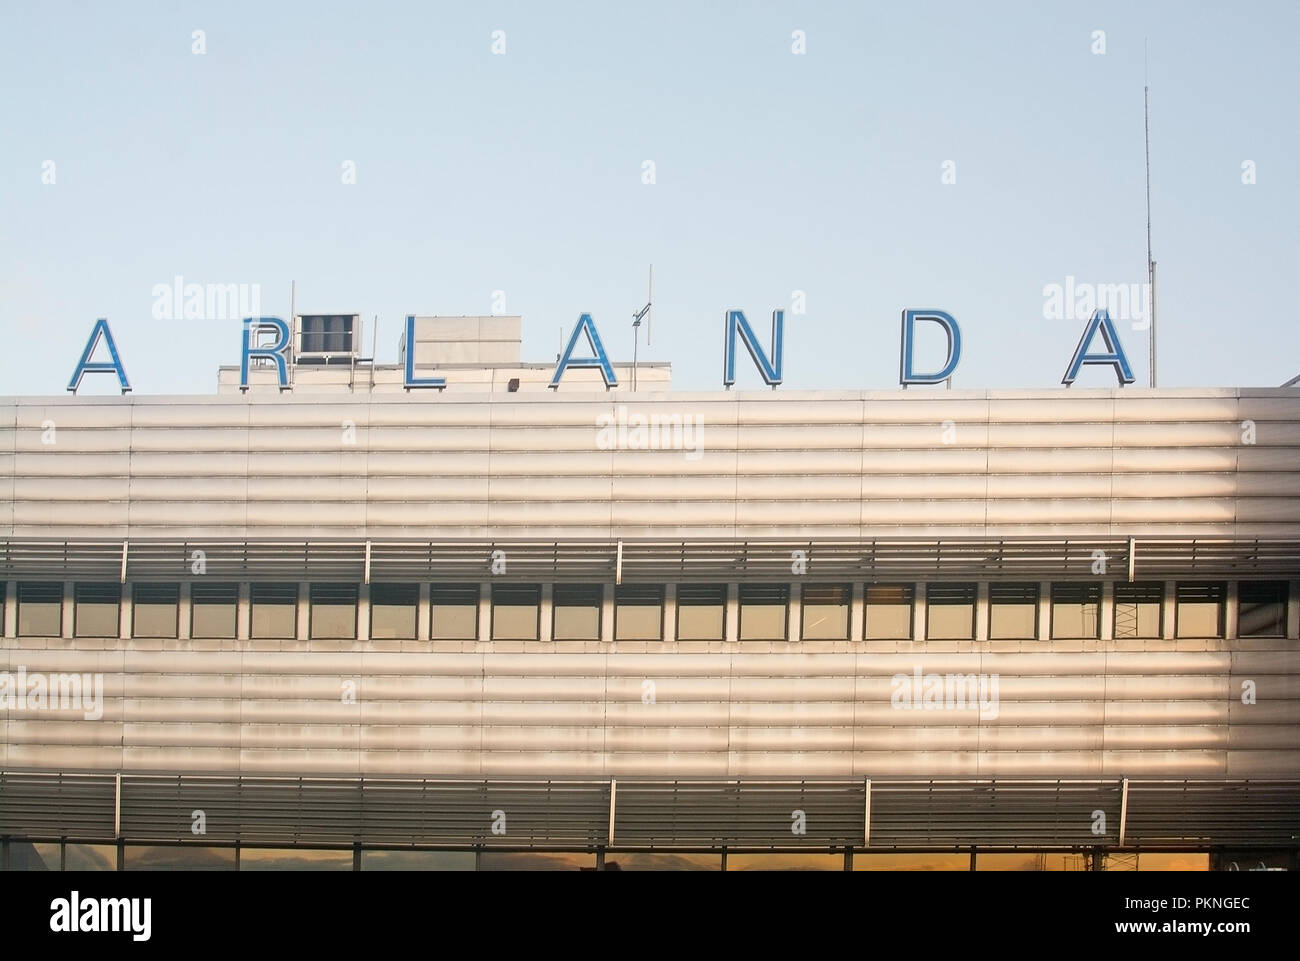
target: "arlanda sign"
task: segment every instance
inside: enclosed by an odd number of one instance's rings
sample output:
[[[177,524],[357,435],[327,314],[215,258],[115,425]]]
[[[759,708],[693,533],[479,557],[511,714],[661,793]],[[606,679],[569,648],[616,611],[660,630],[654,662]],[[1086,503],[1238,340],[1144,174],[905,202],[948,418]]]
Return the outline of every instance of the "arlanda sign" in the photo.
[[[960,360],[962,344],[961,331],[953,315],[938,309],[906,309],[902,311],[899,384],[939,384],[952,376]],[[782,382],[784,335],[784,310],[773,310],[770,352],[766,351],[741,310],[727,310],[724,325],[723,386],[729,389],[735,382],[737,339],[744,345],[764,382],[774,388]],[[1061,382],[1070,387],[1084,365],[1112,366],[1121,386],[1135,382],[1114,325],[1106,309],[1093,312]],[[288,373],[288,360],[291,335],[287,322],[275,316],[243,319],[240,364],[240,389],[247,389],[251,358],[270,359],[276,370],[280,389],[291,389]],[[617,378],[590,313],[581,314],[548,386],[557,389],[566,370],[573,368],[599,368],[607,389],[617,385]],[[123,394],[131,389],[115,340],[105,318],[96,321],[67,389],[75,393],[86,373],[116,373]],[[938,324],[947,337],[945,362],[927,372],[916,370],[915,333],[918,322]],[[446,388],[445,378],[416,375],[413,348],[405,352],[404,388]],[[414,345],[415,316],[406,317],[405,344]],[[111,359],[99,362],[91,360],[102,339]],[[590,356],[574,356],[580,340],[585,337]],[[1092,352],[1092,344],[1100,335],[1106,351]],[[271,343],[257,344],[261,332],[274,335]]]

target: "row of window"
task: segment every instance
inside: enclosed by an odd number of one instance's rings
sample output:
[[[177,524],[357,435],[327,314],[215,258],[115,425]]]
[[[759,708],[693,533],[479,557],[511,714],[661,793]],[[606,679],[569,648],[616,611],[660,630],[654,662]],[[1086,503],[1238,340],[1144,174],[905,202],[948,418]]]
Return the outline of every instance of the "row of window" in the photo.
[[[738,584],[738,638],[743,641],[786,640],[789,636],[790,584]],[[867,584],[864,589],[863,639],[913,639],[916,633],[916,584]],[[976,583],[931,583],[924,586],[926,639],[976,639]],[[988,584],[988,639],[1035,639],[1038,635],[1040,584],[996,582]],[[727,584],[677,584],[675,637],[680,640],[724,640],[727,634]],[[1099,638],[1101,622],[1101,584],[1067,582],[1050,584],[1050,637],[1065,639]],[[661,640],[664,636],[665,586],[659,583],[614,586],[614,640]],[[536,640],[540,637],[542,587],[536,583],[490,586],[491,640]],[[1161,582],[1116,582],[1113,586],[1113,633],[1114,638],[1161,638],[1165,585]],[[851,586],[846,584],[800,584],[800,637],[806,640],[849,640]],[[1175,637],[1225,637],[1226,582],[1178,582],[1175,588]],[[354,639],[357,635],[359,586],[354,583],[312,583],[308,589],[308,636],[313,639]],[[600,640],[603,585],[555,584],[552,589],[551,637],[555,640]],[[1288,586],[1286,581],[1239,581],[1236,637],[1285,637]],[[435,640],[478,640],[480,584],[434,584],[430,590],[430,635]],[[297,583],[250,583],[251,638],[289,640],[298,636],[299,587]],[[370,587],[370,638],[416,639],[419,584],[375,584]],[[237,637],[238,583],[193,583],[190,589],[190,637],[233,638]],[[177,583],[143,583],[131,585],[132,637],[177,638],[181,594]],[[119,630],[121,586],[113,583],[75,583],[73,636],[116,637]],[[63,584],[59,582],[18,582],[17,629],[20,636],[62,636]]]

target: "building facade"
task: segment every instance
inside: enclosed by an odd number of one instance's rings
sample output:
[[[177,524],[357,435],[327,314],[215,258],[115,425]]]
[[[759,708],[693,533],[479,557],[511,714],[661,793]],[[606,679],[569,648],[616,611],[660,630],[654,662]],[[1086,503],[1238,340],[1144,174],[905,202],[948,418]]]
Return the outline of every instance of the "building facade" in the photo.
[[[306,864],[333,866],[1124,866],[1128,859],[1216,868],[1296,867],[1300,783],[1300,389],[671,392],[666,365],[638,368],[639,389],[604,389],[595,370],[570,371],[554,392],[517,360],[518,332],[459,319],[419,361],[461,374],[440,391],[402,390],[399,369],[296,361],[291,391],[255,368],[244,391],[236,370],[223,370],[217,396],[0,398],[0,680],[0,835],[7,867]]]

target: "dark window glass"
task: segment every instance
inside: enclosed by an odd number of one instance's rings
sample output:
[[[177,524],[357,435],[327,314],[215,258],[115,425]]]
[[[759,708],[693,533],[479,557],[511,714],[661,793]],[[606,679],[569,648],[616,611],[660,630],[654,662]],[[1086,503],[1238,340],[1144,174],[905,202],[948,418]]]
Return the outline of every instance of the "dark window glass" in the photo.
[[[1160,638],[1162,630],[1162,606],[1164,587],[1162,582],[1117,582],[1114,586],[1114,637],[1118,639],[1139,638]]]
[[[134,637],[149,638],[175,638],[178,632],[179,585],[175,583],[165,584],[134,584],[132,591],[132,633]]]
[[[788,614],[789,584],[740,584],[739,589],[740,616],[739,631],[740,640],[786,640]]]
[[[603,594],[602,585],[568,584],[555,584],[553,590],[553,640],[600,640],[600,610]]]
[[[894,585],[867,585],[865,589],[865,606],[864,629],[866,639],[911,639],[913,628],[914,584],[898,584]]]
[[[370,592],[371,639],[415,639],[417,631],[417,612],[419,588],[417,584],[372,584]]]
[[[478,584],[442,584],[431,587],[432,637],[436,640],[472,640],[477,638],[480,589]]]
[[[20,582],[18,586],[18,636],[23,637],[59,637],[62,630],[63,583],[59,582]]]
[[[191,637],[206,639],[228,639],[236,637],[236,630],[238,595],[238,583],[192,583],[191,588]]]
[[[1176,637],[1223,637],[1224,605],[1226,594],[1226,582],[1179,582],[1176,586]]]
[[[801,637],[805,640],[848,640],[850,589],[848,585],[810,585],[801,585]]]
[[[676,590],[676,615],[677,623],[676,636],[678,640],[725,640],[725,618],[726,584],[678,584]]]
[[[927,610],[927,637],[931,639],[974,639],[974,616],[977,586],[973,583],[933,583],[926,586]]]
[[[119,615],[121,585],[116,583],[76,583],[74,590],[74,632],[76,637],[118,637],[120,628]]]
[[[1051,632],[1053,638],[1082,639],[1095,639],[1099,637],[1099,621],[1101,584],[1064,582],[1051,584]]]
[[[294,583],[254,583],[250,585],[252,623],[251,636],[256,639],[290,639],[296,637],[298,585]]]
[[[537,640],[538,634],[540,603],[540,585],[493,585],[492,590],[492,638],[498,640]]]
[[[1238,584],[1238,637],[1284,637],[1286,630],[1286,614],[1288,598],[1288,584],[1284,581],[1243,581]]]
[[[1035,583],[1012,583],[994,582],[989,585],[990,618],[989,625],[989,639],[1032,639],[1036,637],[1037,607],[1039,596],[1039,585]]]
[[[359,589],[356,583],[312,583],[309,588],[309,630],[311,639],[356,639],[357,610]]]
[[[627,584],[615,586],[615,640],[662,640],[664,594],[664,586],[656,584]]]

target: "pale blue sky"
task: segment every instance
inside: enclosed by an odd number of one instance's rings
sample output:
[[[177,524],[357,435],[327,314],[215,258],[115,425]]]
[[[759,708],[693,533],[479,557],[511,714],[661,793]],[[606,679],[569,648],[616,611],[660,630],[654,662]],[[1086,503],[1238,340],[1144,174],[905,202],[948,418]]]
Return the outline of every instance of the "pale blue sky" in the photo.
[[[238,363],[239,321],[152,320],[153,287],[181,274],[187,282],[261,284],[263,313],[288,316],[290,280],[298,281],[298,309],[379,315],[379,360],[393,362],[404,315],[490,313],[492,290],[505,290],[507,312],[524,315],[524,360],[553,361],[559,328],[590,311],[614,359],[631,360],[630,314],[644,302],[646,265],[655,263],[655,344],[641,358],[673,361],[677,388],[719,388],[724,309],[739,306],[765,336],[771,310],[804,290],[808,313],[787,316],[786,389],[896,387],[901,309],[942,308],[957,316],[966,344],[954,387],[1058,385],[1083,323],[1043,318],[1045,284],[1144,282],[1143,37],[1149,38],[1161,386],[1274,386],[1300,372],[1300,341],[1290,289],[1300,253],[1300,143],[1294,99],[1300,88],[1300,3],[889,3],[46,3],[3,1],[0,25],[0,394],[62,394],[96,317],[108,317],[137,393],[212,393],[218,364]],[[1118,324],[1140,386],[1146,383],[1146,334]],[[1085,368],[1079,386],[1112,386],[1110,371]],[[758,373],[742,358],[738,387],[759,386]],[[806,32],[807,54],[791,53],[792,31]],[[206,54],[191,53],[194,29],[206,30]],[[492,31],[505,31],[506,54],[492,54]],[[1092,31],[1105,30],[1106,54],[1093,54]],[[940,183],[944,161],[955,162],[956,184]],[[344,161],[356,163],[356,184],[340,182]],[[656,164],[656,184],[641,183],[644,160]],[[1241,183],[1245,160],[1255,162],[1257,184]],[[56,183],[42,184],[44,161],[55,161]],[[103,376],[86,380],[90,393],[112,389]]]

